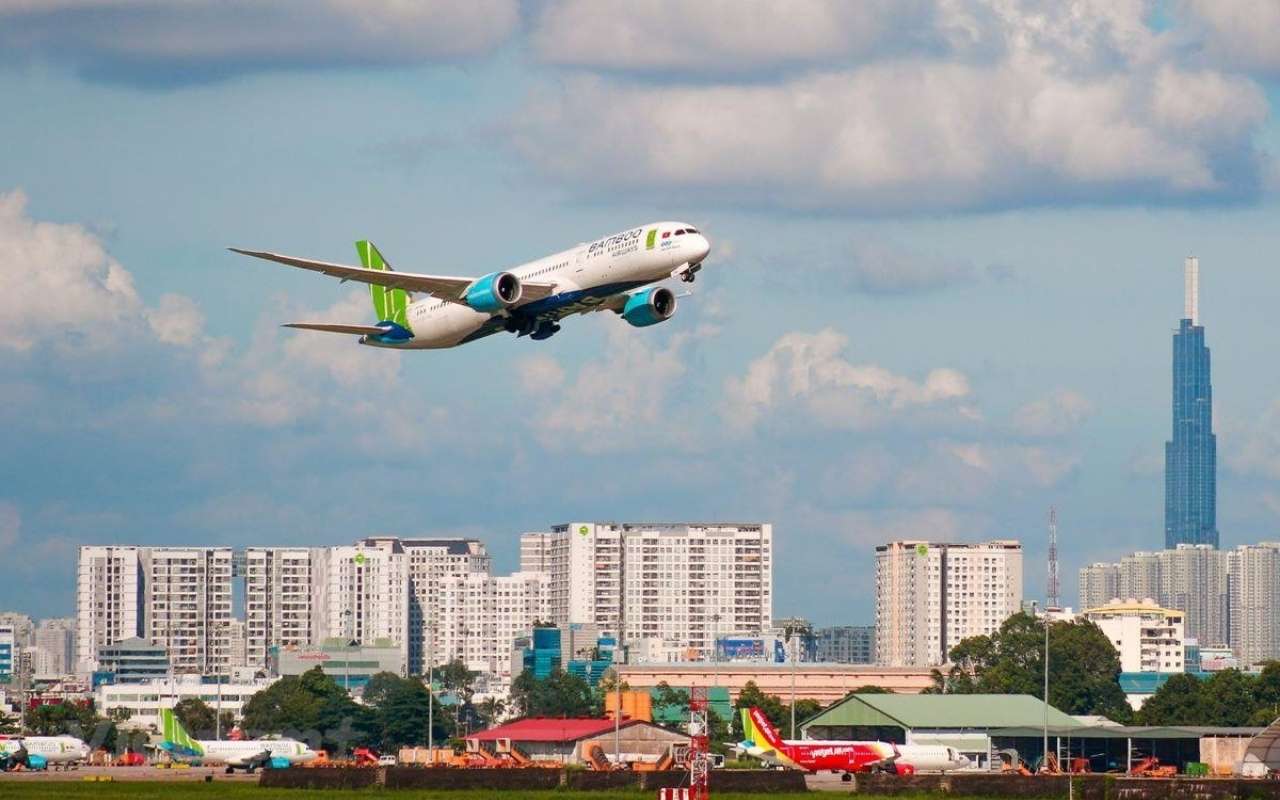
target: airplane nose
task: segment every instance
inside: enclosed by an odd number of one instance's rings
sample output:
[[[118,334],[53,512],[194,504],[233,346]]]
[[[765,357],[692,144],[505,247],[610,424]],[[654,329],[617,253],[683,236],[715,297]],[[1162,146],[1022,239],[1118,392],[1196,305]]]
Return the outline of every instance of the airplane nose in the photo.
[[[711,249],[709,241],[705,236],[699,235],[697,248],[696,252],[698,253],[697,257],[694,261],[700,261],[706,258]]]

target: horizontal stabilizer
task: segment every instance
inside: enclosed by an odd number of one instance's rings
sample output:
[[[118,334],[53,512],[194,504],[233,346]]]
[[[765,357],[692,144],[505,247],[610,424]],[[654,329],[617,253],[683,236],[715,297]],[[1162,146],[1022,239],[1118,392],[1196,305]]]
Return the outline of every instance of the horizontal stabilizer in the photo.
[[[394,329],[390,326],[383,326],[351,324],[296,322],[283,324],[282,327],[329,332],[360,335],[383,335]]]

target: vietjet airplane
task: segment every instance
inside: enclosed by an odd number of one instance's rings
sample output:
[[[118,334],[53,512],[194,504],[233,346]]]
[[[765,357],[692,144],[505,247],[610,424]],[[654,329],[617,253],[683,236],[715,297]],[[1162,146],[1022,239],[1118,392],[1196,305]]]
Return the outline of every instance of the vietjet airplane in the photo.
[[[767,762],[811,772],[832,771],[851,773],[868,772],[892,763],[898,756],[896,746],[890,743],[875,741],[859,741],[783,740],[761,709],[753,707],[741,710],[744,736],[738,747],[744,752]]]
[[[160,714],[162,731],[164,738],[160,746],[177,760],[224,764],[229,775],[239,768],[251,774],[257,767],[284,768],[316,758],[318,754],[305,744],[289,738],[246,740],[196,740],[189,735],[171,709],[161,709]]]
[[[377,320],[375,324],[287,323],[286,327],[358,335],[360,344],[401,349],[446,349],[502,331],[542,341],[560,330],[559,320],[573,314],[609,309],[637,328],[653,325],[669,319],[676,311],[676,295],[668,288],[650,285],[672,277],[692,283],[711,249],[707,238],[693,226],[680,222],[657,222],[616,233],[503,271],[493,272],[478,278],[395,272],[369,240],[355,243],[362,268],[265,252],[229,248],[239,253],[370,285]],[[415,300],[413,292],[427,295]]]
[[[745,753],[772,763],[812,772],[829,770],[848,774],[861,772],[880,771],[908,774],[925,771],[944,772],[966,768],[970,763],[969,758],[950,747],[936,745],[899,745],[876,741],[814,740],[782,740],[760,708],[742,709],[744,740],[738,747]]]
[[[90,749],[84,741],[69,735],[57,736],[27,736],[0,739],[0,759],[7,768],[20,763],[32,769],[40,769],[50,765],[65,765],[78,763],[87,759],[90,754]]]

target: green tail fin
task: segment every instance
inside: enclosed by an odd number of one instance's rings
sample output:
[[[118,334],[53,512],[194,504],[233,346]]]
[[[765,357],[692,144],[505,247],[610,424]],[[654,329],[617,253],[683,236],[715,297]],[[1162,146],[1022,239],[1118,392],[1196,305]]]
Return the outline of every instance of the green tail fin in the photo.
[[[172,709],[160,709],[161,727],[163,736],[165,741],[183,750],[198,754],[203,752],[201,745],[191,737],[177,718]]]
[[[370,284],[370,290],[376,316],[379,321],[390,321],[408,329],[407,308],[409,301],[408,293],[404,289],[394,288]],[[356,241],[356,248],[362,265],[367,269],[383,271],[390,271],[390,267],[374,244],[367,240]]]

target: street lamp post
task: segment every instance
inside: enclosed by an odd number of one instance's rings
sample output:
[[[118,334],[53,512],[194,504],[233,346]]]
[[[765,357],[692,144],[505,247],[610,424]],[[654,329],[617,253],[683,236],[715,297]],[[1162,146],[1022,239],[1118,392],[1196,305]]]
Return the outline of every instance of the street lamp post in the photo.
[[[434,647],[435,627],[432,623],[428,628],[428,651],[427,655],[428,669],[428,680],[427,685],[429,697],[428,704],[428,745],[429,757],[434,766]]]

